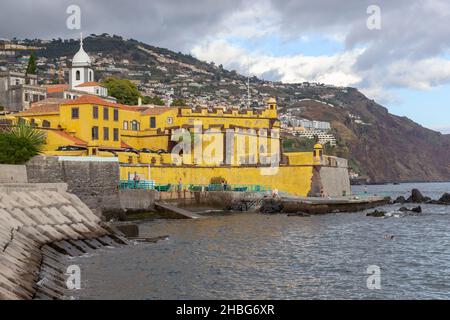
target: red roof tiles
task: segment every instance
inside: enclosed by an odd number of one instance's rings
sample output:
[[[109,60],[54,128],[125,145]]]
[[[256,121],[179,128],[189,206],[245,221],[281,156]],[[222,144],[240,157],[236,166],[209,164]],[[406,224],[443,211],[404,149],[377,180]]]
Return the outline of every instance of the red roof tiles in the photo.
[[[104,87],[103,85],[97,82],[86,82],[84,83],[83,83],[77,86],[78,87],[93,87],[97,86]]]
[[[59,93],[69,89],[69,85],[65,84],[58,84],[54,85],[46,85],[45,87],[47,91],[48,94],[55,93]]]
[[[72,136],[67,133],[63,131],[52,131],[63,137],[73,142],[74,142],[75,145],[80,146],[87,146],[87,142],[84,141],[76,137]]]

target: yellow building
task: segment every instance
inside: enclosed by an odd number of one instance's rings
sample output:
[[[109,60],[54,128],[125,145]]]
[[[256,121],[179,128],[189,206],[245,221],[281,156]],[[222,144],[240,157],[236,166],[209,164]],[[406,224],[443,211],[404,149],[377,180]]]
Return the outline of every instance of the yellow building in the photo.
[[[323,156],[321,145],[317,146],[310,152],[282,154],[279,124],[276,99],[269,99],[264,110],[229,108],[205,108],[145,106],[127,106],[116,103],[114,98],[108,96],[107,89],[95,82],[91,59],[84,50],[81,38],[79,50],[72,60],[69,84],[47,87],[49,98],[34,104],[26,111],[13,115],[17,121],[28,123],[46,132],[47,139],[44,151],[46,155],[63,156],[96,157],[91,160],[101,160],[97,157],[116,157],[120,163],[121,180],[129,181],[136,177],[160,185],[177,185],[180,181],[185,185],[206,185],[223,180],[229,185],[253,185],[256,190],[264,188],[299,195],[338,195],[344,191],[349,192],[346,160]],[[322,181],[328,181],[325,185],[321,185]]]
[[[14,115],[17,120],[33,125],[47,133],[47,139],[44,151],[46,155],[65,156],[117,157],[120,163],[121,180],[131,180],[135,177],[161,185],[177,185],[181,179],[184,185],[207,185],[215,181],[225,180],[228,184],[260,186],[270,190],[277,189],[281,192],[305,196],[312,190],[314,168],[332,163],[323,156],[321,146],[317,144],[312,152],[282,153],[279,132],[280,123],[277,118],[277,107],[275,99],[268,99],[266,109],[259,110],[214,108],[166,107],[145,105],[137,106],[127,106],[107,101],[97,96],[85,95],[75,100],[49,99],[33,105],[29,110]],[[341,162],[335,161],[334,166]]]

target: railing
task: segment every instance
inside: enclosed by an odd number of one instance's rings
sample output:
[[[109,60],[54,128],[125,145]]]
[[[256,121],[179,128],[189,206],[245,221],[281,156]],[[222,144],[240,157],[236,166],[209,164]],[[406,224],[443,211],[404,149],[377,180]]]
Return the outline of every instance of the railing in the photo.
[[[246,192],[264,192],[271,191],[271,187],[262,185],[238,184],[218,184],[220,185],[214,184],[205,185],[197,184],[158,184],[153,181],[141,180],[137,181],[131,180],[121,180],[119,184],[119,188],[123,190],[127,189],[131,189],[154,190],[162,192],[179,191],[223,191]]]

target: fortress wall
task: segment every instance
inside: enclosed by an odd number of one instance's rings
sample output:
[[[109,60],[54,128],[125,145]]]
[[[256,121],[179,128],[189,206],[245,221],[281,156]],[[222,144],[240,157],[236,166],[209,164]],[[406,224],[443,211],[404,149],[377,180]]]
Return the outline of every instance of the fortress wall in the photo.
[[[279,191],[301,196],[306,196],[311,188],[312,166],[281,166],[272,172],[268,171],[267,168],[245,167],[195,167],[159,166],[150,167],[146,166],[120,166],[121,180],[128,180],[128,173],[137,173],[142,175],[147,180],[153,180],[159,184],[167,184],[178,185],[180,177],[183,184],[209,185],[212,178],[224,178],[228,184],[242,184],[266,186]]]
[[[90,161],[59,161],[58,157],[46,156],[38,156],[29,161],[26,166],[27,168],[28,178],[30,183],[58,183],[63,182],[68,184],[68,192],[75,194],[97,214],[101,215],[102,210],[107,209],[120,209],[120,204],[118,187],[119,177],[119,162]]]
[[[5,165],[1,164],[0,167],[0,183],[25,183],[28,181],[26,167],[23,165]]]
[[[324,167],[326,166],[320,168],[320,174],[321,182],[323,190],[325,196],[330,196],[332,197],[341,196],[345,193],[345,194],[350,196],[351,192],[350,182],[348,174],[348,167]]]

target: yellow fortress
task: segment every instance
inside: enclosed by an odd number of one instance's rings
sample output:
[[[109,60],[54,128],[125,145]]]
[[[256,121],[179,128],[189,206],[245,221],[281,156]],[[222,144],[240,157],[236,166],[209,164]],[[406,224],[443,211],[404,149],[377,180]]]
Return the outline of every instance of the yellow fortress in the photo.
[[[128,106],[117,103],[107,97],[107,90],[96,91],[101,85],[93,81],[93,73],[89,58],[82,47],[76,56],[76,71],[72,72],[71,81],[76,81],[77,88],[88,88],[84,94],[79,91],[64,92],[64,96],[45,99],[32,105],[28,110],[13,115],[14,121],[27,123],[47,132],[44,154],[63,157],[83,157],[88,160],[97,161],[107,158],[113,158],[120,163],[120,178],[124,181],[148,181],[158,185],[173,185],[206,186],[213,183],[224,182],[228,185],[241,185],[254,186],[256,190],[277,190],[284,193],[300,196],[339,196],[350,193],[347,160],[323,155],[321,144],[309,152],[283,153],[280,135],[276,99],[268,99],[265,109],[214,108],[164,107],[149,105]]]

